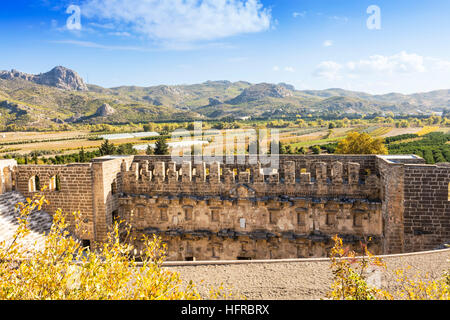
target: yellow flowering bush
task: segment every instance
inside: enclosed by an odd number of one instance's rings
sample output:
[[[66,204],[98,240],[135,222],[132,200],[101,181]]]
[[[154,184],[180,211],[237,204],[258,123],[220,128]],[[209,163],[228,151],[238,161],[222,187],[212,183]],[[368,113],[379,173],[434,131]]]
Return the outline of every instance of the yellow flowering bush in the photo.
[[[339,142],[335,151],[336,154],[388,154],[388,150],[384,144],[384,140],[380,138],[372,138],[368,133],[349,132],[347,137],[343,139]]]
[[[331,267],[333,275],[333,283],[330,290],[327,294],[327,298],[338,300],[373,300],[377,299],[390,300],[450,300],[450,273],[446,273],[439,279],[431,279],[428,274],[424,275],[417,274],[415,277],[410,277],[404,269],[394,270],[395,282],[395,288],[392,288],[390,292],[376,287],[368,283],[367,271],[370,266],[378,268],[387,272],[386,263],[379,258],[374,256],[368,249],[366,245],[362,244],[364,256],[357,258],[355,252],[343,247],[342,239],[337,236],[333,236],[334,246],[330,251]]]
[[[413,278],[408,277],[406,271],[401,269],[395,271],[397,278],[396,280],[399,287],[395,295],[397,299],[408,300],[450,300],[450,282],[449,275],[445,274],[441,279],[432,279],[428,274],[422,275],[417,275]]]
[[[361,259],[356,259],[356,253],[348,248],[344,248],[342,239],[337,236],[333,236],[334,246],[330,252],[331,265],[333,276],[333,283],[331,287],[331,291],[327,294],[327,297],[336,300],[362,300],[391,299],[392,297],[389,293],[369,285],[365,276],[365,274],[369,266],[374,266],[386,269],[386,265],[379,259],[375,257],[368,251],[367,246],[363,246],[365,256]]]
[[[140,263],[134,259],[132,254],[134,247],[119,241],[119,223],[115,224],[106,241],[95,250],[82,247],[79,241],[70,236],[65,216],[60,209],[54,214],[53,223],[45,241],[45,247],[41,250],[33,250],[24,245],[23,239],[30,232],[28,221],[34,210],[39,210],[46,201],[44,197],[36,195],[34,198],[18,204],[20,212],[16,234],[12,240],[0,243],[0,299],[18,299],[23,300],[46,299],[82,300],[125,299],[129,300],[142,299],[202,299],[192,282],[183,287],[179,274],[165,270],[162,265],[165,255],[165,247],[159,238],[146,239]],[[218,297],[227,295],[217,289],[213,294]]]

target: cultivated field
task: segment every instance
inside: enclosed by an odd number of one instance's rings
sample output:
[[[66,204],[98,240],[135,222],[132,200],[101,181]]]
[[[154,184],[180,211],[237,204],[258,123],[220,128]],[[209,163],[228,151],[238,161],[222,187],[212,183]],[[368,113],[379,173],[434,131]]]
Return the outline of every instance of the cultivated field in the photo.
[[[99,133],[94,134],[88,131],[65,131],[63,132],[6,132],[0,133],[0,157],[9,154],[29,155],[32,151],[45,151],[52,156],[74,153],[78,152],[82,147],[86,151],[92,151],[98,149],[104,140],[94,140],[93,138],[103,135]],[[279,129],[280,141],[285,145],[291,145],[292,149],[303,147],[308,148],[312,146],[333,143],[337,142],[346,137],[348,133],[354,131],[365,132],[374,137],[386,138],[411,133],[417,133],[424,130],[422,127],[398,128],[384,125],[357,125],[344,128],[335,128],[331,130],[326,126],[300,127],[293,126]],[[135,138],[116,139],[109,141],[117,146],[118,145],[130,143],[134,145],[154,144],[156,140],[147,140],[137,137]],[[205,135],[203,139],[209,141],[211,149],[223,143],[231,149],[231,141],[214,141],[211,135]],[[222,130],[216,130],[216,132],[227,133],[231,133],[237,137],[241,137],[245,129],[255,129],[252,127],[246,128]],[[449,128],[441,127],[437,127],[436,131],[448,132]],[[168,139],[167,142],[179,141],[179,139]],[[138,153],[144,154],[146,150],[138,150]]]

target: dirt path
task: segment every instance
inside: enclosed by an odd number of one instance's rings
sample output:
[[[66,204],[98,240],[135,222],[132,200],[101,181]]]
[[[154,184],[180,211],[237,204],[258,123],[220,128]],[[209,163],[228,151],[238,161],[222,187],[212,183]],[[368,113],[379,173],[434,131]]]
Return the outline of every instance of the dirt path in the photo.
[[[329,267],[329,261],[312,262],[253,263],[245,264],[217,265],[182,266],[167,267],[169,270],[179,272],[184,280],[193,280],[204,297],[211,286],[218,288],[222,282],[225,288],[231,288],[237,294],[246,296],[248,300],[257,299],[279,299],[288,300],[319,299],[324,298],[332,282],[332,274]],[[424,274],[428,272],[432,277],[440,277],[444,271],[450,269],[450,250],[443,250],[425,254],[387,257],[383,259],[387,264],[388,270],[382,277],[383,287],[393,288],[395,282],[391,275],[393,270],[410,267],[409,273],[414,275],[418,272]]]

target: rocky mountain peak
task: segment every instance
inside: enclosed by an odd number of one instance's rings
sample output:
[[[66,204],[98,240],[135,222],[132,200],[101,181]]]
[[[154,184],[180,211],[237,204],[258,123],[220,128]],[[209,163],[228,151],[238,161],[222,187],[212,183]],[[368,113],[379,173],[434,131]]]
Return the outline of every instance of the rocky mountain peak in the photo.
[[[37,83],[40,84],[51,86],[66,90],[87,91],[88,89],[82,78],[74,71],[61,66],[57,66],[48,72],[37,76]]]
[[[267,97],[278,98],[293,97],[293,92],[284,86],[266,83],[256,84],[251,86],[243,91],[240,95],[233,99],[227,102],[231,104],[236,104],[258,100]]]
[[[95,114],[95,116],[105,117],[108,116],[112,115],[117,112],[116,111],[116,110],[109,105],[110,104],[105,103],[100,107],[98,108]]]
[[[57,66],[48,72],[37,75],[28,74],[16,70],[6,71],[0,71],[0,78],[5,80],[9,80],[20,79],[32,82],[41,85],[45,85],[65,90],[72,91],[87,91],[88,89],[82,78],[74,71],[70,69],[61,66]]]

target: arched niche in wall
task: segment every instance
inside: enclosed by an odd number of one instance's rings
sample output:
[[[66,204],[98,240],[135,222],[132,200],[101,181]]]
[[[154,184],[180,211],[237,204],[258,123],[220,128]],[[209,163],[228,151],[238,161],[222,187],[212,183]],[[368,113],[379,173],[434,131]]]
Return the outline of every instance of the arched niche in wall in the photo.
[[[40,184],[39,177],[36,175],[30,178],[28,182],[28,190],[29,192],[33,192],[40,191]]]
[[[51,177],[49,181],[49,191],[59,191],[61,190],[61,186],[60,179],[59,175],[55,175]]]
[[[117,182],[115,179],[111,184],[111,194],[114,195],[117,193]]]

